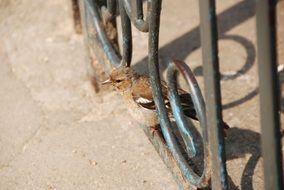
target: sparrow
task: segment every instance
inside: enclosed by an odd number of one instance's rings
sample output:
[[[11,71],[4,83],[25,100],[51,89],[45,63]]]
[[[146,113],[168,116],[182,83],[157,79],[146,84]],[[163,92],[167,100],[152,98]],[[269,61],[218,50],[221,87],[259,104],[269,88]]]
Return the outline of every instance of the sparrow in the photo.
[[[122,95],[123,99],[127,106],[130,114],[137,122],[147,126],[154,127],[159,125],[159,120],[157,116],[156,109],[149,77],[146,75],[140,75],[133,70],[132,68],[128,67],[120,67],[112,70],[108,79],[101,84],[110,84]],[[194,120],[198,120],[197,114],[190,94],[182,89],[178,88],[178,92],[184,114],[188,117]],[[168,89],[167,85],[165,81],[161,81],[162,92],[164,100],[165,105],[171,119],[173,116],[170,105],[169,98]],[[224,128],[226,131],[229,127],[224,121]]]

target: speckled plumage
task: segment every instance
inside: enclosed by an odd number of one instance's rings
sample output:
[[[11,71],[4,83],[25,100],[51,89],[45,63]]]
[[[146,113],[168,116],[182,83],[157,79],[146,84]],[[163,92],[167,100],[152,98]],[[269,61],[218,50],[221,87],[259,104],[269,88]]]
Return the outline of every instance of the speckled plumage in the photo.
[[[128,67],[124,68],[118,68],[113,70],[110,75],[110,78],[103,83],[111,83],[122,96],[130,114],[135,120],[145,126],[154,127],[159,125],[159,120],[157,116],[155,104],[153,98],[152,90],[149,77],[145,75],[139,75],[132,69]],[[179,88],[178,92],[184,114],[194,120],[198,120],[195,108],[189,93]],[[173,118],[168,95],[168,88],[165,81],[161,81],[162,89],[163,96],[165,105],[171,118]],[[225,122],[223,122],[224,135],[227,136],[227,130],[231,127]]]
[[[138,75],[133,69],[129,68],[117,68],[119,69],[114,69],[111,73],[107,83],[111,83],[116,89],[123,97],[124,101],[127,105],[130,115],[138,122],[147,126],[154,126],[159,124],[159,121],[157,117],[156,110],[153,98],[149,77],[145,75]],[[181,89],[178,89],[185,114],[193,119],[197,120],[196,113],[191,99],[190,94]],[[162,90],[166,107],[171,114],[170,105],[168,95],[168,90],[165,82],[162,80]]]

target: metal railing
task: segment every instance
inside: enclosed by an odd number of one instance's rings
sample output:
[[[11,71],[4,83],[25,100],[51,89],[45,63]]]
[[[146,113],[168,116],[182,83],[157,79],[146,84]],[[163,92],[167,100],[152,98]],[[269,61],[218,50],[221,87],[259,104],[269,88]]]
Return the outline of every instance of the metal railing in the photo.
[[[280,123],[279,118],[279,90],[277,74],[277,64],[276,41],[276,0],[261,0],[256,2],[257,41],[258,53],[259,83],[260,99],[261,124],[262,136],[261,134],[262,142],[262,154],[264,161],[265,187],[267,189],[284,189],[283,182],[282,152],[281,145]]]
[[[217,21],[214,0],[199,0],[201,42],[205,85],[205,105],[202,94],[194,75],[190,68],[183,61],[174,60],[169,63],[167,71],[168,75],[167,80],[169,88],[170,102],[176,122],[176,127],[172,124],[167,113],[162,94],[161,83],[159,72],[159,36],[161,0],[147,0],[147,12],[143,13],[143,0],[102,0],[98,1],[90,0],[81,0],[80,9],[86,42],[91,58],[94,54],[99,62],[104,63],[103,70],[109,74],[111,67],[127,67],[131,65],[132,51],[132,39],[131,22],[140,32],[148,32],[148,69],[156,107],[161,126],[162,134],[152,135],[149,128],[145,128],[145,132],[161,157],[174,176],[181,189],[200,188],[229,189],[227,176],[223,128],[219,65],[218,56],[218,40]],[[276,34],[275,13],[276,1],[268,0],[258,0],[256,3],[258,58],[260,85],[259,89],[260,94],[262,137],[262,151],[264,160],[265,182],[266,189],[283,189],[282,174],[282,161],[279,120],[279,104],[276,65]],[[177,75],[178,71],[184,78],[190,91],[202,131],[201,137],[202,147],[196,144],[191,125],[184,117],[177,92]],[[122,54],[119,53],[116,25],[116,17],[119,13],[122,27]],[[202,166],[197,169],[192,161],[195,157],[202,158]],[[93,65],[96,73],[94,77],[98,77],[96,70],[102,69],[100,65]],[[178,131],[180,137],[175,133],[174,128]]]

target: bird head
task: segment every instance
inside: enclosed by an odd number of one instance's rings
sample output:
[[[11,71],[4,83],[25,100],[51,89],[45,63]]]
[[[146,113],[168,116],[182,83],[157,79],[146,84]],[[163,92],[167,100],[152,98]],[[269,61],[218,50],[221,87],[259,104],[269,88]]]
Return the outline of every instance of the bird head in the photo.
[[[108,79],[101,84],[110,84],[116,88],[117,89],[121,91],[125,91],[131,88],[132,86],[133,81],[137,76],[137,75],[134,70],[128,67],[123,67],[125,68],[117,68],[113,70],[112,71],[110,75],[109,79]]]

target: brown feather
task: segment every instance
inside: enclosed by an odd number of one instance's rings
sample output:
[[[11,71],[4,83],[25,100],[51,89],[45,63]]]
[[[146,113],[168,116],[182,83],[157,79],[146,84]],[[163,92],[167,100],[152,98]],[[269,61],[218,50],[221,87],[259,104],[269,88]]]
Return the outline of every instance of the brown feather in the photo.
[[[149,79],[147,76],[142,76],[137,80],[136,80],[132,88],[132,93],[133,99],[143,107],[149,109],[155,110],[156,109],[155,104],[153,99],[152,90]],[[196,114],[196,113],[190,94],[185,91],[181,89],[178,89],[178,93],[180,96],[181,103],[184,111],[185,115],[193,119],[198,120]],[[162,89],[163,97],[165,101],[165,105],[167,109],[171,112],[171,108],[169,102],[168,91],[165,80],[161,82],[162,86]],[[148,102],[142,102],[138,100],[142,98],[150,101]]]

